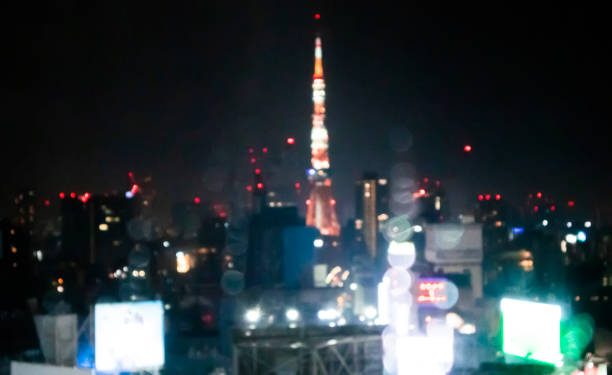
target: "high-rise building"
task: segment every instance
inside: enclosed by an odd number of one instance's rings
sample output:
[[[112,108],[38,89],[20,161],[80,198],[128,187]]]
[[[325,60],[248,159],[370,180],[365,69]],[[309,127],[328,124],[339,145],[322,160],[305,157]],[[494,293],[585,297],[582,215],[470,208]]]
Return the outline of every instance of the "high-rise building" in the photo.
[[[363,178],[356,183],[357,187],[356,202],[356,219],[355,223],[356,229],[360,231],[368,253],[371,257],[375,259],[377,252],[380,229],[389,218],[388,211],[388,188],[386,179],[380,179],[374,174],[366,173]]]
[[[315,43],[315,69],[313,77],[313,92],[314,112],[312,118],[311,143],[311,159],[312,167],[309,171],[309,178],[311,186],[310,196],[307,202],[306,224],[317,228],[323,236],[340,236],[340,227],[337,217],[335,207],[336,202],[332,193],[331,179],[329,175],[330,166],[328,149],[329,143],[328,133],[324,123],[325,117],[325,85],[323,75],[321,38],[317,37]]]

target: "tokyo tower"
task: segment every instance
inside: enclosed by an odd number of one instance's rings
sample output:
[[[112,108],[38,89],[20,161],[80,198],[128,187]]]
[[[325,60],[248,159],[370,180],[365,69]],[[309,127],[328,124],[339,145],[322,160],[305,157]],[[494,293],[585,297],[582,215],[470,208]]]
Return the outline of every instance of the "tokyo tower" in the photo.
[[[306,225],[318,228],[321,234],[327,236],[340,236],[340,227],[337,217],[335,207],[336,202],[333,198],[330,178],[328,173],[330,168],[328,149],[328,133],[324,123],[325,117],[325,85],[323,75],[322,54],[321,39],[317,37],[315,43],[315,68],[313,78],[313,92],[314,112],[312,118],[311,143],[311,159],[312,167],[309,171],[309,179],[311,187],[310,197],[307,201]]]

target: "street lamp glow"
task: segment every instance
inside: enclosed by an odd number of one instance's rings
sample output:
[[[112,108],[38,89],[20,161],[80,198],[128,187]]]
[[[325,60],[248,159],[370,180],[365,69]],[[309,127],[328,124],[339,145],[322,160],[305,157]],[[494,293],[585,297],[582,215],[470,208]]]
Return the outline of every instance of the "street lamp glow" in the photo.
[[[364,314],[366,318],[370,320],[374,319],[377,315],[377,309],[373,306],[367,306],[364,310]]]
[[[544,219],[542,222],[543,227],[544,226],[547,226],[549,224],[548,220]]]
[[[324,243],[323,239],[320,238],[316,238],[313,243],[314,247],[319,248],[323,247]]]
[[[170,245],[169,241],[163,241],[163,247],[168,248]]]
[[[592,225],[591,221],[587,221],[584,223],[584,227],[586,228],[590,228]]]
[[[300,315],[298,310],[294,308],[291,308],[287,310],[285,314],[288,321],[294,321],[298,320]]]
[[[349,286],[350,290],[354,291],[358,289],[358,284],[353,282],[353,284],[352,282]]]
[[[245,314],[245,318],[247,322],[252,323],[256,323],[260,320],[261,316],[261,311],[257,308],[252,308],[254,309],[249,309]]]

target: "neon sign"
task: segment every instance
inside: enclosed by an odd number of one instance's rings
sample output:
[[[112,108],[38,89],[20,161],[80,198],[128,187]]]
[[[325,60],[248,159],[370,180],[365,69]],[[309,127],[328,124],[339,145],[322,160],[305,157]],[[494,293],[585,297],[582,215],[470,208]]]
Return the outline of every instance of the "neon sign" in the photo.
[[[446,285],[447,281],[442,279],[421,279],[417,286],[418,293],[416,301],[420,304],[436,304],[447,301],[448,297],[446,293]]]

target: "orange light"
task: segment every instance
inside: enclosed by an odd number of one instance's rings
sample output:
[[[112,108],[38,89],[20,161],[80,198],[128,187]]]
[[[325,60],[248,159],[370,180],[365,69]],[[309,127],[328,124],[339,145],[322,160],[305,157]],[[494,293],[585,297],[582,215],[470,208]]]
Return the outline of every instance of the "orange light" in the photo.
[[[466,152],[470,152],[472,149],[473,148],[469,145],[465,145],[464,147],[464,151]]]
[[[287,144],[293,145],[295,143],[295,139],[291,137],[289,138],[287,138]]]
[[[64,282],[63,278],[58,278],[58,284],[62,285]]]

